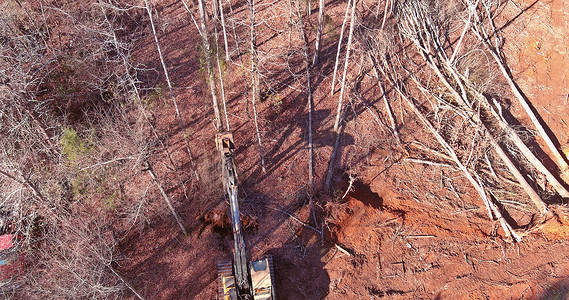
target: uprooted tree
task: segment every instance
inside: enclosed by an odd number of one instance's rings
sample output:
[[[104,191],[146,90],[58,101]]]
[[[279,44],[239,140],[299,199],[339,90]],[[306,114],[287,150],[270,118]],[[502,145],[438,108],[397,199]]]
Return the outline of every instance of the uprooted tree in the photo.
[[[510,185],[501,178],[512,176],[541,214],[548,214],[548,208],[543,196],[553,192],[562,197],[568,196],[564,183],[558,179],[564,175],[564,162],[557,149],[550,149],[559,164],[559,173],[548,169],[533,153],[502,113],[504,105],[499,100],[509,95],[498,94],[492,85],[500,71],[523,108],[527,106],[520,95],[519,88],[506,70],[500,49],[499,32],[494,24],[495,12],[501,6],[491,1],[480,1],[463,3],[418,1],[409,1],[395,5],[393,23],[374,27],[369,23],[359,28],[357,40],[367,53],[370,67],[374,72],[380,86],[387,84],[393,95],[407,102],[410,111],[427,127],[446,155],[453,161],[468,179],[488,209],[489,216],[500,221],[506,234],[519,241],[519,236],[504,219],[500,210],[496,208],[501,199],[491,190]],[[540,190],[528,175],[536,171],[541,172],[550,184],[551,190]],[[533,121],[542,139],[548,141],[549,137],[538,122]],[[495,57],[494,61],[487,61],[484,55]],[[387,38],[387,35],[398,35],[398,39]],[[508,174],[499,174],[498,169]],[[526,109],[532,117],[533,111]],[[493,175],[480,174],[487,172]]]

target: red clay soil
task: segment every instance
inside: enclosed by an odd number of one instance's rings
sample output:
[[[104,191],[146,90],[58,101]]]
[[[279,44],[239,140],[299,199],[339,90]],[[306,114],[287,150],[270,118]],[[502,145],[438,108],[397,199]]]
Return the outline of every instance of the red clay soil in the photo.
[[[307,199],[306,97],[298,92],[302,83],[284,73],[272,75],[291,86],[275,87],[279,96],[259,103],[260,121],[268,170],[264,175],[258,168],[259,155],[247,92],[247,72],[231,64],[225,81],[232,130],[235,136],[237,166],[240,178],[241,213],[247,224],[245,232],[249,255],[254,259],[266,254],[274,256],[278,299],[408,299],[412,298],[461,299],[565,299],[569,291],[569,213],[566,205],[551,205],[553,213],[543,225],[534,226],[532,209],[525,203],[505,203],[524,240],[517,244],[506,242],[500,224],[489,220],[484,204],[456,170],[403,162],[399,149],[390,149],[390,135],[373,126],[363,126],[375,122],[371,115],[362,112],[357,120],[350,122],[343,137],[338,169],[347,170],[356,177],[351,191],[342,197],[349,184],[348,177],[339,172],[333,177],[337,191],[333,196],[317,195],[314,200],[319,224],[313,223]],[[120,251],[126,257],[118,269],[146,299],[216,299],[216,262],[232,257],[232,237],[226,214],[228,206],[223,197],[213,137],[212,112],[207,87],[197,61],[198,34],[179,1],[158,1],[159,25],[165,27],[161,41],[176,87],[177,98],[192,141],[191,146],[201,179],[188,182],[185,193],[175,174],[159,163],[155,165],[190,232],[186,237],[166,212],[123,240]],[[569,9],[563,0],[546,3],[538,2],[523,14],[525,28],[506,43],[508,51],[520,51],[509,61],[518,81],[538,111],[564,146],[569,140],[567,94],[566,42],[569,38],[566,22]],[[316,76],[315,99],[316,182],[322,184],[335,137],[331,129],[337,96],[329,97],[330,81],[329,63],[335,54],[335,37],[332,32],[324,37],[323,71]],[[192,172],[170,100],[162,98],[158,103],[158,126],[176,163],[180,163],[187,174]],[[272,36],[271,30],[262,26],[259,40],[266,40],[260,50],[267,51],[278,45],[288,45],[288,36]],[[158,69],[155,49],[150,35],[136,55]],[[340,26],[345,3],[329,3],[329,12],[335,26]],[[245,19],[247,11],[245,1],[232,1],[233,9]],[[260,0],[259,21],[275,8]],[[409,132],[422,130],[403,118]],[[163,201],[157,191],[152,191],[157,206]],[[520,18],[505,29],[507,33],[521,23]],[[523,111],[513,113],[523,121]],[[271,5],[288,5],[283,0]],[[508,12],[515,13],[515,7],[508,7]],[[317,13],[310,18],[314,24]]]

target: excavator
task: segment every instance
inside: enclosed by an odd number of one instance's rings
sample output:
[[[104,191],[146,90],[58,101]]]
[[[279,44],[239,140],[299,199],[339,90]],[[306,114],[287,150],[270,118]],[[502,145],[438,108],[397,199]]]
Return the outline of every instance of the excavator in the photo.
[[[234,145],[232,132],[225,132],[216,134],[216,148],[220,152],[222,165],[222,179],[226,195],[229,201],[234,244],[233,260],[229,260],[223,261],[218,264],[218,272],[219,294],[221,299],[228,300],[239,300],[243,299],[264,300],[276,300],[274,285],[274,270],[272,256],[265,256],[258,260],[252,261],[248,261],[246,246],[243,234],[238,203],[237,182],[237,174],[234,159]]]

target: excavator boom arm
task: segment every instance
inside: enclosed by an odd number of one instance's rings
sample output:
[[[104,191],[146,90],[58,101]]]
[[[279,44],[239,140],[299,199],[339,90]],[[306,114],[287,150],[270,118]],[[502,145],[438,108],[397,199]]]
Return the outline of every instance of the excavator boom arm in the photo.
[[[246,245],[242,233],[242,226],[240,218],[239,207],[238,203],[237,176],[233,155],[234,147],[232,133],[222,133],[217,135],[216,140],[217,147],[220,152],[222,161],[222,178],[227,197],[229,198],[231,220],[232,224],[234,243],[234,263],[235,279],[239,290],[250,290],[251,286],[248,274],[247,257]]]
[[[242,230],[242,226],[240,218],[237,188],[237,174],[234,161],[233,154],[234,147],[232,134],[228,132],[216,134],[216,145],[221,154],[222,166],[222,177],[223,183],[230,206],[234,243],[233,273],[230,272],[231,268],[230,262],[223,262],[218,265],[218,271],[220,286],[219,290],[222,299],[238,299],[238,295],[243,296],[248,299],[252,296],[254,300],[275,300],[274,283],[274,273],[272,257],[267,256],[260,260],[248,263],[247,256],[246,246]]]

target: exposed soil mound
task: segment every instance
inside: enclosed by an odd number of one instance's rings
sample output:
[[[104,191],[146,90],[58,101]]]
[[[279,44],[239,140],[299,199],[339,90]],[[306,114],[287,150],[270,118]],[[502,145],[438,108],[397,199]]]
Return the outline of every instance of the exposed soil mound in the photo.
[[[356,191],[350,192],[342,203],[328,205],[331,242],[338,245],[329,247],[330,257],[325,266],[332,278],[329,299],[371,297],[388,297],[396,299],[420,298],[463,299],[540,298],[544,293],[543,289],[548,287],[535,284],[534,278],[545,278],[554,274],[567,274],[569,266],[566,253],[556,251],[561,249],[567,236],[566,213],[551,219],[535,230],[536,235],[526,237],[529,241],[521,245],[512,245],[488,236],[496,233],[476,224],[492,225],[483,219],[485,215],[470,215],[469,222],[454,214],[434,210],[426,205],[405,199],[388,190],[385,184],[375,182],[370,190],[379,188],[383,206],[377,209],[366,204],[368,199],[358,199],[351,195],[371,195],[377,200],[378,194]],[[562,280],[546,291],[545,295],[566,295],[566,286]],[[539,255],[540,263],[531,258]]]

